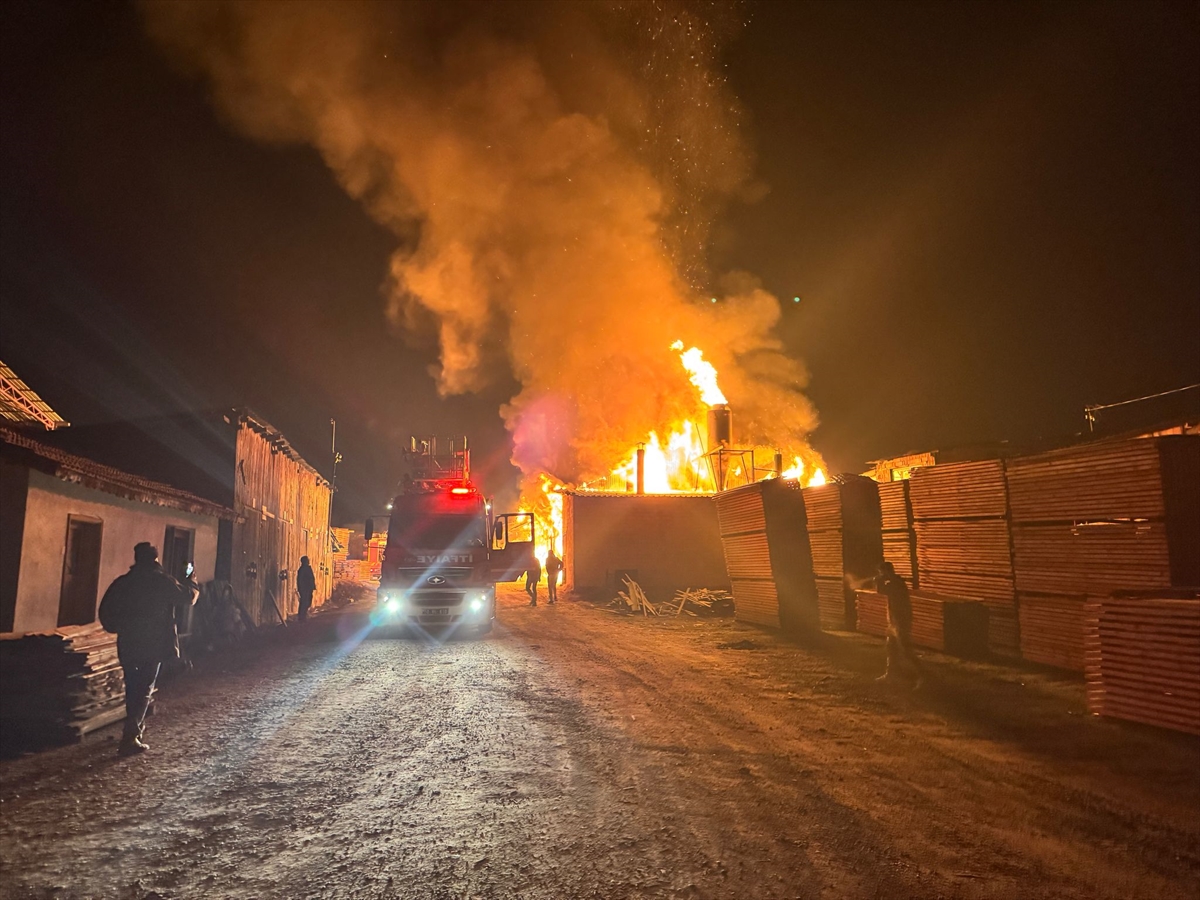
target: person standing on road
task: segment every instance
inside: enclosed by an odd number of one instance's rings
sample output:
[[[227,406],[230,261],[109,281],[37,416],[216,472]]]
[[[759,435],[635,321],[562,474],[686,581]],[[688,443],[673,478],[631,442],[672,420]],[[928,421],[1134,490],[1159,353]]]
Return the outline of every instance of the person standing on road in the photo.
[[[296,583],[300,598],[298,616],[300,621],[305,621],[311,607],[314,594],[316,590],[316,579],[308,556],[302,556],[300,568],[298,569]]]
[[[892,563],[884,560],[879,567],[879,574],[875,582],[877,591],[887,597],[888,604],[889,632],[887,640],[887,668],[884,675],[876,680],[887,681],[894,679],[899,672],[902,660],[912,667],[915,678],[913,688],[921,686],[923,679],[923,669],[914,651],[911,638],[912,610],[908,587],[903,578],[896,573]]]
[[[545,571],[547,580],[548,602],[550,605],[556,603],[557,597],[557,586],[560,573],[563,567],[563,563],[561,559],[556,556],[552,547],[548,552],[545,564]]]
[[[134,547],[134,564],[127,573],[114,580],[105,593],[99,608],[99,620],[106,631],[117,634],[118,657],[124,674],[127,713],[118,755],[126,756],[144,752],[150,748],[142,740],[146,714],[161,665],[164,661],[179,658],[177,620],[195,602],[199,592],[193,575],[189,573],[182,585],[166,573],[158,562],[158,550],[148,542],[141,542]]]
[[[532,559],[530,567],[526,570],[526,579],[525,588],[526,592],[531,598],[530,606],[537,607],[537,587],[541,577],[542,571],[540,562],[535,555]]]

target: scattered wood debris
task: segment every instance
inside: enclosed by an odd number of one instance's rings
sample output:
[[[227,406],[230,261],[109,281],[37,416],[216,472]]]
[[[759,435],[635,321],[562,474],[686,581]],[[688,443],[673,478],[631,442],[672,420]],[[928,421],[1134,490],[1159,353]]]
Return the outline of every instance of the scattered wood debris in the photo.
[[[734,612],[733,598],[728,591],[703,588],[691,588],[677,591],[672,599],[656,605],[651,601],[638,583],[627,575],[623,579],[626,590],[618,592],[617,596],[609,603],[609,608],[621,613],[648,616],[677,616],[684,614],[694,616],[732,616]]]

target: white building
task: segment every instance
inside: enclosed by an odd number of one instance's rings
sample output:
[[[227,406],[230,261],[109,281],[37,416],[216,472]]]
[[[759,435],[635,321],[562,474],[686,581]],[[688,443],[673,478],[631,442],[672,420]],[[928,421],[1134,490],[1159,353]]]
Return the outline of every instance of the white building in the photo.
[[[179,489],[130,474],[41,443],[24,433],[0,426],[0,633],[44,631],[67,625],[95,622],[100,597],[111,581],[130,568],[135,544],[146,540],[158,548],[166,571],[178,577],[191,562],[200,584],[215,578],[219,522],[233,520],[233,510]]]

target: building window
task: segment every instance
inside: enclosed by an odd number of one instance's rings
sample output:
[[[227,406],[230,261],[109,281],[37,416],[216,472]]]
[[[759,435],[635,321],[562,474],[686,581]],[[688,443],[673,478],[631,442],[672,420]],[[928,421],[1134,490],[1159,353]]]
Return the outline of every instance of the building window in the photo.
[[[102,522],[97,518],[69,515],[57,626],[82,625],[93,623],[96,618],[102,535]]]
[[[194,529],[189,529],[172,526],[167,526],[165,534],[161,559],[164,571],[177,579],[181,580],[186,577],[186,568],[189,563],[194,563]]]

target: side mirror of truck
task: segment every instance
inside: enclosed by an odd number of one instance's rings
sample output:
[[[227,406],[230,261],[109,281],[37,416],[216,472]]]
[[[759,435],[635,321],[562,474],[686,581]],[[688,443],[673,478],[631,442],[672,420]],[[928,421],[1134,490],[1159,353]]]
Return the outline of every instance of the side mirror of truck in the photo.
[[[364,531],[364,541],[369,543],[372,539],[374,535],[373,527],[373,523],[371,519],[367,519],[365,522]]]

